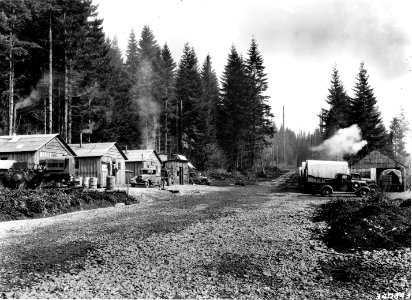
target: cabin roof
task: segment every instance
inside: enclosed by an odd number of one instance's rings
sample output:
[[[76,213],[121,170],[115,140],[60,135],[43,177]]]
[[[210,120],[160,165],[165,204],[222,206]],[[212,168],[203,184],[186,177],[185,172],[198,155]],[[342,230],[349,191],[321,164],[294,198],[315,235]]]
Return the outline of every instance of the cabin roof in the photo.
[[[350,163],[351,167],[359,163],[363,160],[375,155],[378,153],[379,153],[384,156],[391,160],[397,164],[401,165],[406,168],[408,167],[403,163],[399,161],[391,155],[380,150],[374,150],[370,152],[362,157],[357,159]]]
[[[79,144],[69,144],[69,145],[74,151],[77,155],[77,157],[97,157],[106,156],[111,148],[115,146],[125,160],[127,160],[128,159],[116,142],[109,142],[105,143],[88,143],[82,144],[81,148]]]
[[[146,150],[127,150],[126,155],[128,157],[128,161],[131,162],[140,162],[144,161],[148,159],[153,152],[159,161],[160,162],[162,162],[159,156],[155,150],[153,149],[148,149]]]
[[[0,136],[0,153],[25,152],[35,152],[39,150],[54,138],[57,138],[73,156],[76,156],[75,152],[68,145],[59,134],[37,134],[33,135],[28,135]]]

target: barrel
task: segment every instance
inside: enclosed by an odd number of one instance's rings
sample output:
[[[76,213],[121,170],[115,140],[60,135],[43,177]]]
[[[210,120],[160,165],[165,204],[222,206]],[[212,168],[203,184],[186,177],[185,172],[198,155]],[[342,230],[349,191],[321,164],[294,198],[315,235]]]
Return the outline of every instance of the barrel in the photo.
[[[97,189],[97,177],[90,177],[89,184],[89,188],[92,189]]]
[[[115,176],[107,176],[106,179],[106,189],[109,190],[114,190],[115,184]]]
[[[89,186],[90,177],[84,177],[83,180],[83,187],[88,188]]]
[[[77,186],[81,186],[82,184],[82,177],[75,177],[73,181],[74,181],[74,185]]]

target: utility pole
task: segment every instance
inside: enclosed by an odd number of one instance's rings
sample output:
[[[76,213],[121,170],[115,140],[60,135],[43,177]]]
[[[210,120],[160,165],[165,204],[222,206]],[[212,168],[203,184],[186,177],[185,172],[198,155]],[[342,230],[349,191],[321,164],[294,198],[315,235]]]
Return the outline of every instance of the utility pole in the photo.
[[[52,128],[53,114],[52,115],[53,109],[53,94],[52,96],[53,90],[53,84],[52,63],[52,57],[53,59],[52,50],[52,18],[51,13],[50,11],[49,22],[49,107],[48,111],[49,117],[48,129],[48,133],[51,134],[53,130]]]
[[[285,137],[285,114],[284,105],[283,108],[283,155],[284,153],[283,158],[283,163],[285,167],[286,164],[286,154]]]

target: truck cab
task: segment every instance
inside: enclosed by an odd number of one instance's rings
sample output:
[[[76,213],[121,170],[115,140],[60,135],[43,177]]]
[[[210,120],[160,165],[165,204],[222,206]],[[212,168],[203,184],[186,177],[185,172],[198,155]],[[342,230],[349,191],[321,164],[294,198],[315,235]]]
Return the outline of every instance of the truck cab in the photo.
[[[147,187],[154,185],[160,185],[161,183],[161,176],[160,172],[157,172],[157,169],[153,168],[142,168],[137,176],[131,178],[130,182],[132,187],[139,185],[141,185]]]
[[[366,197],[370,193],[370,189],[367,184],[364,180],[353,179],[351,174],[341,173],[337,173],[334,179],[329,179],[322,183],[316,185],[314,192],[318,192],[323,196],[329,196],[334,193],[355,194],[361,197]]]

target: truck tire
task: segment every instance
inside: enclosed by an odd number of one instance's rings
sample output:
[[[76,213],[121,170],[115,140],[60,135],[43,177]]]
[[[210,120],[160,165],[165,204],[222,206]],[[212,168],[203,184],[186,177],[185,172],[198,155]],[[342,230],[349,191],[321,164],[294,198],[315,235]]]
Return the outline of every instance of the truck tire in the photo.
[[[369,194],[369,189],[364,188],[360,189],[357,193],[356,191],[356,194],[358,197],[366,198]]]
[[[333,192],[331,188],[329,187],[325,187],[321,190],[321,194],[324,198],[325,197],[331,196],[332,192]]]
[[[150,181],[145,181],[145,188],[149,188],[150,186]]]

